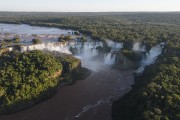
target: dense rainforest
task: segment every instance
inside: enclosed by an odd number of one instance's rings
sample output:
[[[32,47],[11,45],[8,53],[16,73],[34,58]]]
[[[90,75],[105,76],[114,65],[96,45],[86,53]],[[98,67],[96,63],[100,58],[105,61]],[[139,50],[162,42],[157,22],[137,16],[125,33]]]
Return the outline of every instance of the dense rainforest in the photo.
[[[133,87],[131,92],[125,95],[125,96],[114,102],[112,109],[112,118],[115,120],[139,120],[143,119],[148,120],[180,120],[180,53],[180,13],[176,12],[172,13],[14,13],[0,12],[0,22],[5,23],[17,23],[15,24],[23,23],[32,25],[45,26],[49,26],[67,29],[73,29],[85,34],[91,36],[95,39],[102,40],[110,39],[114,41],[123,42],[124,44],[124,49],[131,49],[134,42],[137,41],[141,42],[146,45],[148,52],[152,46],[158,43],[164,42],[165,44],[162,55],[159,57],[154,65],[147,66],[142,76],[140,77],[135,77],[135,84]]]
[[[62,69],[62,64],[56,59],[51,55],[42,53],[43,52],[37,51],[31,51],[33,52],[21,53],[16,53],[4,54],[1,56],[0,63],[1,63],[0,68],[0,103],[1,101],[0,108],[0,112],[10,112],[20,110],[26,107],[30,106],[44,98],[50,96],[52,91],[58,84],[58,80],[57,78],[61,75]]]
[[[146,67],[145,71],[141,77],[135,77],[135,85],[133,85],[133,90],[129,93],[124,96],[124,97],[113,103],[112,112],[112,114],[113,120],[179,120],[180,118],[180,57],[175,55],[168,55],[168,57],[164,55],[160,56],[162,57],[159,57],[155,64]]]

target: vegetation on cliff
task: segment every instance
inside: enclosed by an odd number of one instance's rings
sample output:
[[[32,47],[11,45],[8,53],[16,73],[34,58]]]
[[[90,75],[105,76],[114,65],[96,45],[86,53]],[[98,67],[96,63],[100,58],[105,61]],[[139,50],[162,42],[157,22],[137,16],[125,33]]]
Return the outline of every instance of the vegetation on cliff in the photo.
[[[55,89],[59,82],[57,78],[61,75],[62,69],[62,65],[56,58],[49,54],[46,54],[42,52],[38,51],[30,51],[32,52],[20,53],[16,53],[3,54],[0,58],[0,109],[0,113],[8,113],[17,111],[28,107],[52,95]]]
[[[40,39],[32,39],[32,43],[35,45],[36,44],[41,44],[42,43]]]
[[[57,59],[62,63],[63,67],[63,76],[66,82],[70,84],[76,83],[74,82],[77,80],[82,80],[88,76],[89,74],[90,76],[90,71],[86,68],[82,68],[81,65],[81,60],[76,58],[72,55],[62,54],[64,53],[59,54],[58,52],[53,52],[53,55],[56,56]]]

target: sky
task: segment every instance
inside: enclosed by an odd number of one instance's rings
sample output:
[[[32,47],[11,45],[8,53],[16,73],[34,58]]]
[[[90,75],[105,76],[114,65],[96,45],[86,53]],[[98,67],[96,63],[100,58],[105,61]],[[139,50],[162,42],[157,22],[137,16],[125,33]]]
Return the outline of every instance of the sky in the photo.
[[[0,0],[0,11],[29,11],[48,12],[116,12],[135,11],[180,11],[180,0]]]

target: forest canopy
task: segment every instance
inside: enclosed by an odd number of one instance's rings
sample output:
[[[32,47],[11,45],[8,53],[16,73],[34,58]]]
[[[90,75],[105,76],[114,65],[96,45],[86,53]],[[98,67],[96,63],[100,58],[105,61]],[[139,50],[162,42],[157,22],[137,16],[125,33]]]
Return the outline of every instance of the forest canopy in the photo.
[[[0,109],[0,113],[5,113],[14,112],[28,107],[48,97],[50,97],[58,84],[58,79],[61,75],[62,69],[62,64],[59,62],[60,61],[50,54],[48,54],[38,51],[30,51],[32,52],[19,53],[15,53],[3,54],[0,58]]]

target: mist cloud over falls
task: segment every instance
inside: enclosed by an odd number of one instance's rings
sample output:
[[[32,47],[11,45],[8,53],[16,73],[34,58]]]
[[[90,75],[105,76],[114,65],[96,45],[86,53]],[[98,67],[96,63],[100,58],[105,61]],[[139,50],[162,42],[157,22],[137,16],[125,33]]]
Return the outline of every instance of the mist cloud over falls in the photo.
[[[21,49],[22,52],[26,51],[37,50],[44,50],[55,51],[68,54],[72,54],[76,57],[80,59],[81,59],[82,66],[90,69],[94,71],[97,71],[102,70],[105,68],[107,68],[115,64],[116,60],[116,52],[123,48],[123,43],[118,43],[108,40],[106,40],[106,46],[104,46],[103,42],[97,42],[93,41],[85,42],[65,42],[67,43],[62,42],[58,42],[41,44],[25,46],[22,46]],[[160,55],[162,51],[162,47],[163,48],[161,44],[159,44],[153,47],[152,47],[150,51],[146,53],[141,61],[141,65],[144,67],[147,65],[153,64],[158,55]],[[146,47],[145,45],[141,45],[141,43],[136,42],[133,46],[132,50],[135,51],[139,51],[144,52]],[[104,49],[105,47],[109,47],[111,51],[107,52],[103,52],[99,50],[99,48]]]
[[[142,62],[141,60],[141,65],[144,66],[146,66],[154,63],[156,59],[159,55],[161,55],[163,47],[164,44],[162,43],[160,44],[158,44],[151,48],[151,50],[147,53],[146,54],[143,58]]]
[[[22,46],[21,49],[22,52],[34,50],[44,50],[55,51],[68,54],[72,54],[76,57],[80,59],[83,67],[86,67],[94,71],[98,71],[102,69],[106,68],[114,64],[115,62],[116,55],[112,52],[121,48],[119,44],[115,44],[115,42],[113,46],[111,46],[111,51],[108,53],[103,53],[99,51],[98,47],[102,48],[104,47],[102,42],[88,41],[90,42],[69,42],[65,43],[61,42],[48,43],[42,44],[32,45],[26,46]]]
[[[103,53],[98,50],[99,47],[102,48],[104,47],[102,42],[87,42],[83,43],[77,43],[74,48],[76,49],[76,51],[75,56],[80,59],[81,59],[82,63],[82,66],[86,67],[94,71],[96,71],[103,70],[103,69],[113,65],[115,62],[116,55],[115,54],[114,55],[112,51],[108,53]]]

